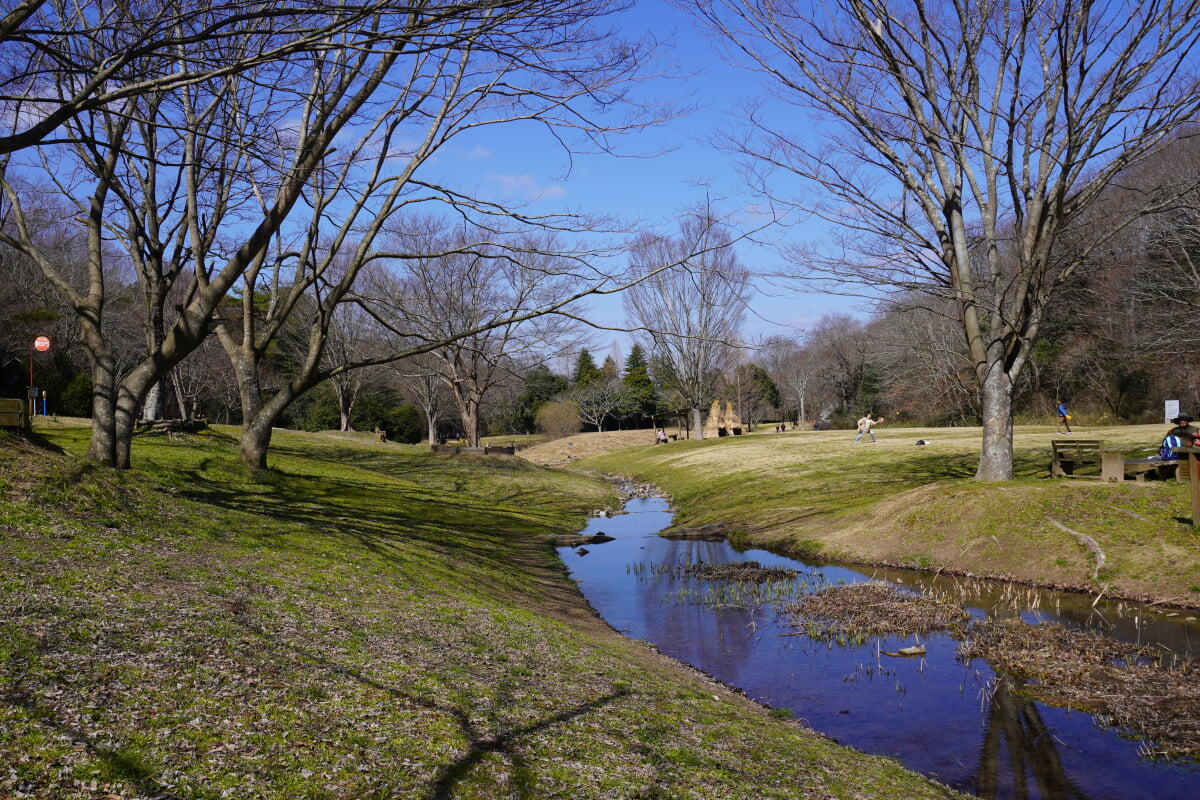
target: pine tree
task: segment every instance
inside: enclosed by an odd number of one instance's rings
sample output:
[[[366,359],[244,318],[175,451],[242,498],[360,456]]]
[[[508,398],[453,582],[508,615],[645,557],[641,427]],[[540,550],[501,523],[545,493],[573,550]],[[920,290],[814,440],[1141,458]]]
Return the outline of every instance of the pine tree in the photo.
[[[634,344],[626,361],[625,374],[621,380],[626,390],[626,398],[621,410],[633,427],[644,427],[646,422],[654,415],[656,408],[654,384],[649,374],[648,363],[641,345]]]
[[[584,347],[579,354],[572,377],[572,383],[575,388],[584,388],[605,379],[604,372],[596,365],[591,353]]]

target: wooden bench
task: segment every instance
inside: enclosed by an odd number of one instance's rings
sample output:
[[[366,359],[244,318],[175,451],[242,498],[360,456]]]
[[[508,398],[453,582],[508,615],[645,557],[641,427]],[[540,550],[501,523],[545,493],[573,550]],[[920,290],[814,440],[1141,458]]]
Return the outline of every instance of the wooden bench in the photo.
[[[1153,472],[1157,478],[1165,480],[1176,474],[1179,462],[1174,460],[1166,461],[1156,458],[1129,458],[1120,453],[1102,453],[1101,480],[1111,482],[1123,482],[1127,472],[1132,472],[1136,481],[1144,483],[1147,472]]]
[[[1052,458],[1050,473],[1051,477],[1079,477],[1099,479],[1102,462],[1102,440],[1077,439],[1051,440]],[[1074,472],[1079,466],[1096,465],[1097,474],[1078,475]]]
[[[23,427],[24,421],[25,401],[18,399],[0,399],[0,427]]]

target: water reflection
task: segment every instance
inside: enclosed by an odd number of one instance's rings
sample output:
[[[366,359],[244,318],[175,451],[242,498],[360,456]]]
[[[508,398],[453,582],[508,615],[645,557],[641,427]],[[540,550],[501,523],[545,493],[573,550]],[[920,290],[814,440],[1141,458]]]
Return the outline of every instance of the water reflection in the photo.
[[[999,675],[985,720],[979,772],[976,783],[976,794],[988,799],[1011,796],[1020,800],[1037,797],[1070,800],[1087,800],[1087,796],[1067,775],[1054,734],[1045,724],[1035,702],[1016,694],[1017,685],[1009,675]]]
[[[1108,800],[1153,796],[1167,800],[1200,797],[1200,768],[1141,760],[1135,743],[1097,725],[1089,714],[1041,705],[1015,694],[1013,684],[979,659],[966,665],[956,658],[957,641],[937,633],[921,638],[928,651],[923,659],[887,657],[911,642],[911,637],[877,637],[856,646],[841,647],[812,641],[796,632],[770,605],[702,604],[694,582],[645,567],[703,562],[717,565],[747,560],[800,570],[798,584],[854,583],[877,578],[927,584],[925,591],[953,592],[979,616],[1007,614],[1104,629],[1106,633],[1133,641],[1166,643],[1173,652],[1192,653],[1198,630],[1194,622],[1165,619],[1087,598],[1015,589],[977,581],[929,579],[907,572],[865,574],[838,566],[810,566],[763,551],[737,552],[723,542],[668,541],[653,534],[669,525],[670,517],[662,500],[631,500],[624,516],[593,521],[587,533],[606,532],[616,540],[589,548],[586,557],[564,548],[562,556],[590,603],[617,629],[652,643],[666,654],[686,662],[772,706],[788,708],[811,727],[860,750],[887,755],[956,788],[995,800],[1049,798]]]

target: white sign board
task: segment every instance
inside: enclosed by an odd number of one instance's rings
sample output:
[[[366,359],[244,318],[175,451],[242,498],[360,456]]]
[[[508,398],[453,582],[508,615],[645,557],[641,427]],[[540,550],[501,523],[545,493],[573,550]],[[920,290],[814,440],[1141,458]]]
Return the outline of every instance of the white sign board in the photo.
[[[1164,403],[1164,424],[1170,424],[1171,420],[1179,416],[1179,400],[1166,400]]]

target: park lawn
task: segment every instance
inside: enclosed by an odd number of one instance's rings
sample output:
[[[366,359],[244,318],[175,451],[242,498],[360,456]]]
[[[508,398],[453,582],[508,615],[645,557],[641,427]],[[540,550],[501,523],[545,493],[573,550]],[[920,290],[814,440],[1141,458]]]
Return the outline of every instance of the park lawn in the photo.
[[[733,541],[845,562],[894,565],[1005,578],[1184,606],[1200,606],[1200,534],[1192,527],[1188,486],[1174,481],[1114,484],[1085,479],[1048,479],[1050,427],[1018,427],[1015,436],[1015,481],[981,484],[973,480],[980,440],[979,428],[901,428],[877,427],[878,443],[853,444],[853,431],[790,431],[619,449],[577,462],[581,468],[638,478],[655,484],[672,498],[678,527],[724,522],[731,527]],[[1161,425],[1098,428],[1075,432],[1072,437],[1103,439],[1105,450],[1138,457],[1152,454],[1166,429]],[[1102,549],[1106,560],[1098,573],[1088,537]]]
[[[615,504],[611,486],[582,474],[537,467],[518,458],[434,458],[425,448],[379,443],[372,438],[277,432],[268,471],[250,476],[237,465],[236,430],[223,428],[195,435],[138,437],[133,448],[134,469],[123,474],[84,463],[87,428],[45,424],[31,442],[9,433],[0,438],[0,798],[25,798],[568,798],[950,797],[954,794],[886,760],[849,751],[613,631],[591,614],[546,539],[578,528],[589,510]]]

